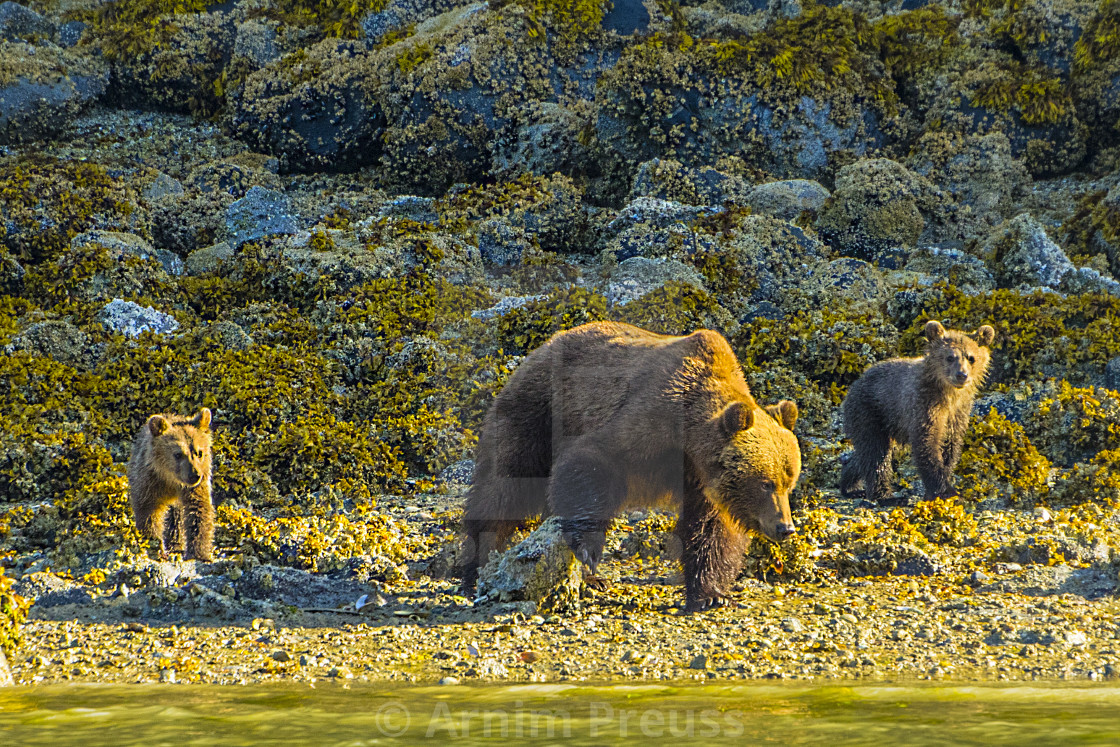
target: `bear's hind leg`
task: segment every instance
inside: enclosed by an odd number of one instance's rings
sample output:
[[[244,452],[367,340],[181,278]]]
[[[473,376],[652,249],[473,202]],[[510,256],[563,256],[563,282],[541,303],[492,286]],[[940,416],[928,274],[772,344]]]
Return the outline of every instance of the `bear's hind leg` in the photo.
[[[880,502],[890,497],[893,485],[893,473],[892,452],[890,439],[886,435],[875,434],[853,442],[855,453],[842,472],[842,485],[845,471],[850,477],[857,474],[864,484],[866,499],[873,502]]]
[[[730,526],[720,513],[697,488],[686,493],[677,527],[677,531],[683,546],[684,581],[686,594],[686,611],[693,612],[721,604],[721,600],[727,596],[739,572],[748,541],[743,533]]]

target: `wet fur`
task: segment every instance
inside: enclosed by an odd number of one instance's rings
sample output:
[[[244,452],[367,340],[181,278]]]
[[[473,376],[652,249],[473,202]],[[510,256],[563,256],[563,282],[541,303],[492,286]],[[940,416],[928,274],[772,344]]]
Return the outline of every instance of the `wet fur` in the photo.
[[[841,492],[849,496],[862,481],[867,500],[881,501],[889,497],[893,488],[893,453],[902,445],[910,445],[915,464],[922,478],[926,499],[956,495],[952,483],[952,472],[958,462],[974,398],[986,376],[990,360],[989,346],[994,338],[994,328],[984,325],[974,336],[958,331],[947,331],[935,320],[926,324],[927,350],[923,357],[893,359],[873,365],[851,387],[842,405],[844,429],[854,448],[854,453],[842,470],[840,484]]]
[[[160,541],[160,558],[166,558],[169,551],[184,552],[184,558],[211,561],[213,553],[214,513],[211,497],[211,411],[204,408],[193,417],[164,414],[151,416],[135,438],[128,466],[130,498],[136,524],[143,535]]]
[[[793,533],[787,498],[800,473],[800,452],[792,431],[798,408],[788,400],[765,411],[754,402],[730,347],[721,335],[704,329],[686,337],[661,336],[624,324],[594,323],[558,334],[522,362],[491,406],[481,431],[473,483],[464,512],[460,571],[466,589],[473,589],[479,566],[529,517],[559,515],[572,551],[594,572],[602,553],[610,520],[624,507],[675,504],[679,510],[677,533],[682,543],[687,607],[701,610],[725,596],[737,575],[747,540],[743,530],[759,529],[771,536]]]

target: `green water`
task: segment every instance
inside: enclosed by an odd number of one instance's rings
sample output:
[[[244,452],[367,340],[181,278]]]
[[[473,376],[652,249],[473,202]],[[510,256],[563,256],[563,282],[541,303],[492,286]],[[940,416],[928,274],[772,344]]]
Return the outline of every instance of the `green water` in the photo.
[[[299,744],[352,746],[419,742],[426,739],[465,745],[484,743],[590,745],[627,743],[649,745],[700,745],[725,740],[739,743],[921,745],[1120,744],[1120,686],[1029,685],[875,685],[843,686],[751,684],[710,686],[587,686],[541,685],[406,688],[379,686],[328,687],[288,686],[227,687],[82,685],[0,690],[0,741],[5,745],[145,745],[224,745]]]

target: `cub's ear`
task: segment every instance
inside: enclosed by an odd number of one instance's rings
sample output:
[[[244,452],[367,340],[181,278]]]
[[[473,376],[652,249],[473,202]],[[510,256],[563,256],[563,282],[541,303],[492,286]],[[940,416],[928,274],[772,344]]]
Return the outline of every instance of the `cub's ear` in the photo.
[[[754,424],[754,413],[749,404],[735,402],[728,406],[718,417],[720,429],[726,437],[731,438],[740,431],[749,429]]]
[[[212,418],[212,414],[209,408],[201,408],[199,412],[192,420],[192,424],[196,427],[202,430],[209,430]]]
[[[795,402],[788,400],[782,400],[778,404],[766,406],[767,412],[780,424],[788,430],[792,431],[796,423],[799,412]]]
[[[147,427],[150,433],[154,437],[158,437],[165,433],[170,428],[170,424],[162,415],[152,415],[147,422]]]
[[[924,334],[928,341],[933,341],[940,338],[944,335],[945,330],[941,323],[935,320],[931,320],[924,326]]]
[[[984,346],[990,346],[995,337],[995,330],[989,325],[983,325],[978,330],[976,334],[976,338],[979,343]]]

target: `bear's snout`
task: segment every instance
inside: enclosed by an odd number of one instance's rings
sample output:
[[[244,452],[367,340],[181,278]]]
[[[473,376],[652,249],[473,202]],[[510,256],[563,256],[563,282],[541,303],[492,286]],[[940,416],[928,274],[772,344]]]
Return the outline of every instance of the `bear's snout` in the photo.
[[[795,535],[797,532],[796,527],[790,522],[783,521],[778,523],[775,529],[776,538],[780,541],[784,541]]]

